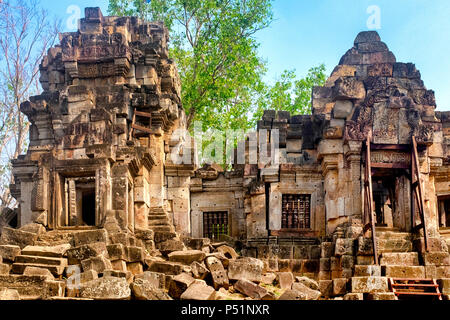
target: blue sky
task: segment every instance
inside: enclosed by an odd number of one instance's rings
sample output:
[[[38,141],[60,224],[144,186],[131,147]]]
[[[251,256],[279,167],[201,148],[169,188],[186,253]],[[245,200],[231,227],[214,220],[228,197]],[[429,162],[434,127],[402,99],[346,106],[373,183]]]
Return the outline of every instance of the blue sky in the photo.
[[[450,18],[450,1],[446,0],[274,0],[275,20],[270,28],[260,32],[256,37],[261,44],[260,54],[268,63],[269,71],[267,77],[268,81],[276,79],[285,69],[295,69],[299,76],[304,76],[309,68],[324,63],[329,75],[338,63],[341,56],[351,47],[358,32],[368,29],[367,22],[371,15],[367,13],[368,6],[376,5],[380,10],[380,27],[378,31],[381,37],[400,62],[413,62],[420,71],[427,88],[435,90],[439,111],[450,111]],[[63,20],[64,28],[71,15],[66,9],[71,5],[77,5],[82,9],[87,6],[100,6],[106,15],[108,0],[91,1],[83,0],[42,0],[41,5]]]

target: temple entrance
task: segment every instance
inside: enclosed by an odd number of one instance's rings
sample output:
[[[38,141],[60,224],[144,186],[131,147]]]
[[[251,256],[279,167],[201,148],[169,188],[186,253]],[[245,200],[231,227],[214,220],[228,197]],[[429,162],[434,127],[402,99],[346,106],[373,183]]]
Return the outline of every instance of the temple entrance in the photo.
[[[66,221],[66,226],[96,226],[97,222],[96,211],[96,196],[95,177],[82,177],[78,178],[70,178],[66,179],[65,195],[67,216]]]

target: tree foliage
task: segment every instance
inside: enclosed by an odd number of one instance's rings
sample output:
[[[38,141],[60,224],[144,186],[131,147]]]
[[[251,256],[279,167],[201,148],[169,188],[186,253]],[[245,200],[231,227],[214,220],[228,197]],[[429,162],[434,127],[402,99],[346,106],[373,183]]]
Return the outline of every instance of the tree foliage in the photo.
[[[258,31],[267,27],[272,21],[272,0],[154,0],[150,1],[128,0],[109,0],[109,13],[116,15],[133,15],[150,20],[159,20],[164,22],[170,31],[171,40],[170,55],[177,63],[182,83],[182,97],[183,105],[188,114],[188,126],[195,120],[201,120],[205,127],[223,130],[237,128],[248,129],[251,124],[248,120],[254,106],[253,99],[261,88],[260,83],[265,70],[264,62],[257,55],[258,44],[253,36]]]

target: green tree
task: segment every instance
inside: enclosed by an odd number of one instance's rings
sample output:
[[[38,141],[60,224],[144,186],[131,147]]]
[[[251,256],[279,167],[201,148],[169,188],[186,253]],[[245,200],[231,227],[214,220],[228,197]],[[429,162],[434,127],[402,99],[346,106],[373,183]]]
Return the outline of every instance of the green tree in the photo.
[[[258,107],[253,119],[254,122],[260,119],[264,110],[278,110],[289,111],[293,115],[304,115],[311,114],[312,110],[312,90],[314,86],[323,86],[326,80],[325,65],[322,64],[317,67],[309,69],[308,74],[303,78],[298,79],[294,70],[287,70],[283,72],[279,79],[272,85],[265,85],[265,89],[261,90],[263,93],[258,99]]]
[[[139,0],[109,0],[109,15],[132,15],[153,21],[163,21],[168,28],[171,36],[170,55],[177,63],[182,83],[182,97],[183,105],[188,115],[188,127],[196,120],[202,121],[205,129],[212,128],[224,131],[230,129],[249,129],[251,125],[251,116],[254,111],[254,99],[264,87],[260,81],[266,70],[264,63],[258,56],[258,43],[253,37],[256,32],[269,26],[273,18],[272,7],[272,0],[153,0],[149,1]]]

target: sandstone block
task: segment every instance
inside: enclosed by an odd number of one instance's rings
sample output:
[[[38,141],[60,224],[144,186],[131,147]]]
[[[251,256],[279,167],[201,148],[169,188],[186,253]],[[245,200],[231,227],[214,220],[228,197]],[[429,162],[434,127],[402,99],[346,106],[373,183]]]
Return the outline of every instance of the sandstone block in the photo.
[[[381,275],[381,266],[373,265],[355,265],[354,276],[357,277],[366,277],[375,276],[380,277]]]
[[[5,275],[9,274],[10,270],[11,270],[11,266],[7,264],[0,263],[0,275]]]
[[[216,252],[220,252],[220,253],[224,254],[225,257],[229,259],[236,259],[239,257],[235,250],[231,247],[226,245],[225,245],[218,247],[216,250]]]
[[[293,289],[288,289],[284,291],[284,293],[277,299],[280,300],[306,300],[306,296],[305,294]]]
[[[221,261],[215,257],[211,256],[205,259],[206,267],[207,267],[211,273],[212,279],[213,279],[214,287],[217,291],[220,287],[228,288],[229,284],[229,278],[226,271],[225,270]]]
[[[302,277],[296,277],[296,281],[303,284],[304,285],[312,289],[313,290],[318,290],[320,291],[319,285],[316,281],[304,276]]]
[[[166,275],[162,273],[160,273],[147,271],[143,273],[135,276],[135,280],[138,279],[142,279],[148,282],[152,286],[156,288],[163,289],[167,288],[166,287]]]
[[[254,299],[260,300],[261,299],[268,293],[267,289],[263,288],[256,284],[250,281],[246,280],[238,280],[234,286],[234,288],[243,294]]]
[[[20,296],[17,290],[5,288],[0,288],[0,301],[9,301],[20,300]]]
[[[344,300],[364,300],[364,294],[362,293],[348,293],[344,296]]]
[[[127,271],[131,272],[133,275],[137,275],[143,273],[143,264],[140,262],[130,262],[132,263],[127,263]]]
[[[331,265],[330,258],[321,258],[320,261],[320,271],[330,271],[331,269]]]
[[[398,300],[398,299],[394,293],[390,292],[387,292],[383,293],[369,293],[368,296],[368,300]]]
[[[201,301],[214,300],[215,292],[214,288],[211,287],[201,281],[197,280],[181,295],[180,299],[183,300],[196,300]]]
[[[76,247],[89,244],[98,242],[102,242],[106,244],[108,240],[108,236],[106,230],[104,229],[99,229],[97,230],[93,230],[77,232],[73,235],[73,243],[74,247]]]
[[[62,244],[64,245],[52,246],[28,246],[23,249],[21,254],[24,255],[36,256],[53,257],[60,258],[64,257],[67,251],[71,248],[70,244]]]
[[[182,263],[188,265],[192,264],[194,262],[200,262],[204,260],[206,256],[206,255],[203,251],[197,250],[189,250],[185,251],[178,251],[172,252],[168,255],[169,261],[177,262]]]
[[[172,298],[179,299],[181,296],[187,289],[195,280],[193,277],[186,273],[182,273],[173,277],[170,283],[169,290],[169,294]]]
[[[24,275],[29,276],[44,276],[49,280],[53,280],[55,279],[53,275],[48,269],[30,266],[26,267],[23,273]]]
[[[96,300],[129,300],[131,296],[131,291],[129,286],[125,278],[109,277],[103,277],[98,279],[87,282],[81,285],[80,290],[80,298],[88,298]]]
[[[107,259],[102,255],[99,256],[91,258],[81,261],[81,266],[82,264],[83,271],[93,270],[100,274],[102,274],[104,270],[109,270],[113,269],[110,261]]]
[[[303,284],[298,282],[297,282],[292,285],[292,289],[297,291],[300,292],[305,295],[307,301],[308,300],[316,300],[321,296],[321,292],[317,290],[314,290]]]
[[[341,278],[339,279],[333,279],[333,296],[338,296],[345,295],[347,292],[347,287],[348,279],[346,278]]]
[[[319,280],[319,289],[323,297],[329,297],[333,295],[333,281],[331,280]]]
[[[141,278],[133,280],[135,281],[130,285],[133,297],[138,300],[173,300],[165,291],[158,287],[153,286],[151,282]]]
[[[126,252],[125,251],[125,247],[124,245],[119,243],[120,244],[112,244],[107,246],[108,255],[111,261],[112,260],[126,260],[127,258]]]
[[[450,266],[450,254],[447,252],[427,252],[423,253],[423,260],[425,265],[446,266]]]
[[[401,266],[390,265],[386,266],[382,266],[382,275],[383,273],[386,277],[399,278],[416,278],[421,279],[425,278],[425,268],[422,266]]]
[[[38,237],[38,235],[34,233],[29,232],[15,229],[7,227],[4,227],[1,234],[0,239],[0,245],[12,245],[20,247],[22,249],[28,246],[34,245]]]
[[[277,278],[276,279],[279,286],[282,289],[291,289],[292,285],[294,282],[294,277],[292,273],[290,272],[280,272],[276,274]]]
[[[382,265],[388,265],[409,266],[418,266],[419,264],[419,260],[418,253],[416,252],[409,252],[399,253],[395,252],[397,253],[382,253],[380,261],[381,266]]]
[[[64,297],[65,293],[66,283],[63,281],[46,280],[44,284],[44,292],[43,299],[48,299],[54,297]]]
[[[251,258],[242,258],[235,260],[231,260],[228,267],[228,276],[230,280],[247,280],[255,282],[261,282],[263,267],[264,267],[263,262],[257,259]]]
[[[105,243],[101,242],[97,242],[79,246],[74,248],[69,249],[66,251],[68,259],[69,264],[80,264],[82,260],[86,260],[94,257],[101,256],[108,257],[108,252]]]
[[[354,241],[353,239],[343,238],[339,238],[336,240],[335,249],[335,254],[336,256],[349,255],[353,255],[354,249]]]
[[[275,281],[277,276],[276,275],[276,274],[271,272],[271,273],[264,274],[262,277],[261,282],[263,284],[273,285],[273,284]]]
[[[119,271],[123,271],[123,272],[127,271],[127,264],[125,260],[114,260],[110,262],[113,270]]]
[[[353,102],[349,100],[337,100],[335,104],[333,111],[334,118],[339,119],[346,119],[351,113],[353,109]]]
[[[446,279],[438,279],[437,281],[440,287],[441,293],[446,294],[450,294],[450,279],[448,278]]]
[[[210,273],[209,271],[203,263],[200,263],[196,261],[194,261],[191,265],[191,269],[195,279],[204,280],[209,273]]]
[[[352,293],[363,293],[384,292],[388,292],[388,282],[386,277],[352,277],[351,280],[351,287]]]

